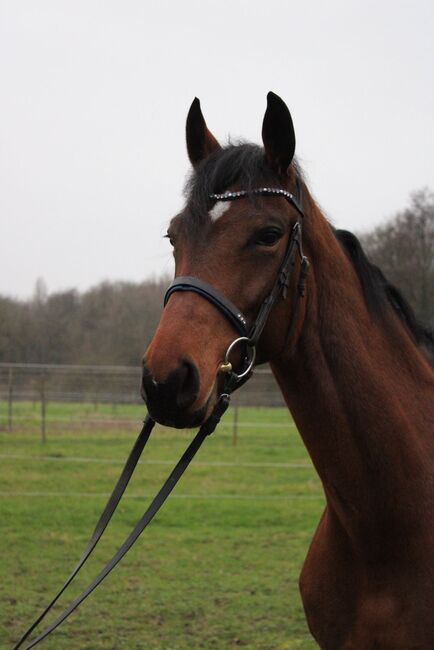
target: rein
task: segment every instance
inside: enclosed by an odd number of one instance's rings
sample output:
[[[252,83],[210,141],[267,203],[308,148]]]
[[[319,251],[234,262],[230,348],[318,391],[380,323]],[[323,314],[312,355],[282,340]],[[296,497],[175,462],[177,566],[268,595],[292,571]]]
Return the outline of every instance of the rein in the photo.
[[[177,277],[168,288],[164,300],[164,307],[172,294],[178,291],[188,291],[197,293],[210,302],[229,320],[240,336],[231,343],[226,352],[220,371],[225,374],[224,388],[209,418],[204,422],[165,482],[133,530],[106,565],[82,593],[48,626],[32,641],[25,646],[25,650],[29,650],[41,642],[63,622],[98,586],[122,559],[160,509],[191,462],[207,436],[212,434],[229,405],[231,392],[248,380],[252,373],[256,355],[256,347],[272,308],[280,297],[286,299],[297,252],[300,259],[300,268],[296,296],[286,340],[290,340],[295,327],[300,299],[304,296],[306,279],[309,263],[302,250],[302,225],[298,220],[293,226],[285,254],[272,290],[262,304],[255,321],[249,328],[247,319],[233,303],[210,285],[200,279],[190,276]],[[18,650],[42,621],[68,587],[90,556],[99,541],[112,517],[129,482],[154,426],[154,420],[147,414],[140,433],[131,451],[124,467],[80,559],[59,591],[23,635],[12,650]],[[269,196],[283,196],[303,218],[300,197],[300,188],[297,183],[298,198],[285,190],[274,188],[259,188],[250,192],[242,191],[210,195],[214,201],[229,201],[254,195]],[[232,350],[241,343],[247,348],[243,361],[244,369],[239,373],[235,372],[229,359]]]

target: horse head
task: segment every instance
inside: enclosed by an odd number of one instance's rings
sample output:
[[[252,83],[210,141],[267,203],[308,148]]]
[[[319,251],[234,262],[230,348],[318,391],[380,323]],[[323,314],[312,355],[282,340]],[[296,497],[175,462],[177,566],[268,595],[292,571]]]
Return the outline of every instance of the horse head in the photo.
[[[236,329],[238,315],[245,323],[247,332],[257,321],[261,308],[275,285],[291,241],[291,234],[302,212],[294,197],[300,193],[301,183],[294,160],[295,134],[290,113],[284,102],[274,93],[269,93],[262,129],[263,147],[250,144],[221,146],[209,130],[202,114],[199,99],[194,99],[188,114],[186,128],[187,148],[193,171],[186,188],[186,205],[171,221],[167,232],[175,259],[175,278],[188,278],[196,283],[193,289],[171,291],[155,335],[144,356],[142,393],[152,417],[161,423],[177,427],[196,427],[210,414],[226,380],[223,363],[228,346],[243,332]],[[257,343],[257,362],[265,362],[280,354],[285,344],[291,315],[289,300],[276,300]],[[201,295],[197,285],[208,287],[232,307],[232,319],[207,296]],[[246,353],[241,344],[231,353],[230,364],[239,372],[243,373]],[[290,285],[283,293],[284,297],[294,295]],[[300,331],[301,313],[295,332]],[[300,263],[294,257],[291,267]]]

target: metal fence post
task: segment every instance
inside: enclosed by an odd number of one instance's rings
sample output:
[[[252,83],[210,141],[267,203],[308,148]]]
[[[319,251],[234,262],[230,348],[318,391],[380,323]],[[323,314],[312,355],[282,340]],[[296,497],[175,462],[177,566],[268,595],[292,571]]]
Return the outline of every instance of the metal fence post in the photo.
[[[8,378],[8,431],[11,432],[13,423],[13,369],[9,367]]]
[[[45,443],[46,441],[46,402],[45,379],[45,370],[41,375],[40,391],[41,401],[41,434],[42,442]]]

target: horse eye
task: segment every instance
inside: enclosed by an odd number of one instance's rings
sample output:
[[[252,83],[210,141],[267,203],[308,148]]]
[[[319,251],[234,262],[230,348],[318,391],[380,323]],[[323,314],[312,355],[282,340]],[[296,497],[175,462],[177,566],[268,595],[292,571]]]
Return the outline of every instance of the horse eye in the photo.
[[[168,233],[167,232],[164,236],[165,239],[166,237],[169,241],[172,247],[175,245],[175,242],[173,237]]]
[[[255,245],[264,246],[272,246],[278,242],[282,238],[283,234],[281,230],[277,228],[268,228],[260,231],[256,233],[254,237],[254,241]]]

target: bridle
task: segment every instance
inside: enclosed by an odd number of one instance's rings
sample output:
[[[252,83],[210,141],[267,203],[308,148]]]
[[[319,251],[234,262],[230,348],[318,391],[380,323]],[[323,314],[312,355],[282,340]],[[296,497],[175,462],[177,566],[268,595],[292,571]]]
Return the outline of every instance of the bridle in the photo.
[[[226,318],[237,331],[240,336],[231,343],[226,352],[220,371],[226,373],[225,392],[232,392],[249,378],[253,370],[256,357],[256,348],[271,311],[279,298],[286,299],[296,255],[300,257],[300,269],[295,302],[292,310],[291,319],[286,338],[285,343],[292,339],[298,315],[299,300],[304,296],[309,263],[303,252],[302,243],[302,222],[298,218],[292,229],[288,242],[285,254],[272,289],[263,302],[253,323],[249,325],[248,320],[237,306],[213,287],[201,279],[191,276],[177,276],[167,289],[164,300],[164,306],[174,292],[193,292],[198,294],[216,307]],[[249,191],[243,190],[209,195],[211,200],[224,202],[248,198],[252,196],[283,197],[298,213],[299,217],[304,218],[304,213],[301,204],[301,187],[297,179],[297,198],[285,189],[264,187]],[[235,372],[230,361],[230,355],[234,348],[241,344],[245,346],[246,353],[243,360],[244,369],[239,373]]]
[[[168,288],[164,300],[164,306],[173,293],[180,291],[195,292],[214,305],[228,320],[240,335],[229,345],[220,368],[225,377],[223,389],[210,417],[205,421],[162,487],[133,530],[107,564],[85,590],[48,626],[24,648],[28,650],[37,645],[59,626],[92,592],[122,559],[161,507],[194,457],[206,437],[214,431],[230,402],[230,394],[251,376],[255,361],[257,345],[272,309],[280,297],[286,299],[296,255],[300,257],[300,268],[295,301],[285,342],[291,341],[296,326],[299,303],[305,292],[305,285],[309,264],[302,247],[302,222],[297,220],[291,231],[284,257],[271,292],[263,302],[254,322],[249,326],[248,320],[234,304],[210,285],[200,279],[190,276],[177,277]],[[90,556],[108,525],[127,486],[155,423],[148,414],[142,428],[113,491],[98,521],[91,537],[80,559],[60,590],[15,645],[13,650],[18,650],[55,604]],[[300,217],[304,217],[301,202],[300,186],[297,182],[297,197],[284,189],[263,187],[249,191],[244,190],[211,195],[210,199],[216,201],[231,201],[245,198],[255,195],[285,198],[297,211]],[[231,352],[240,344],[246,349],[241,372],[235,372],[230,361]]]

